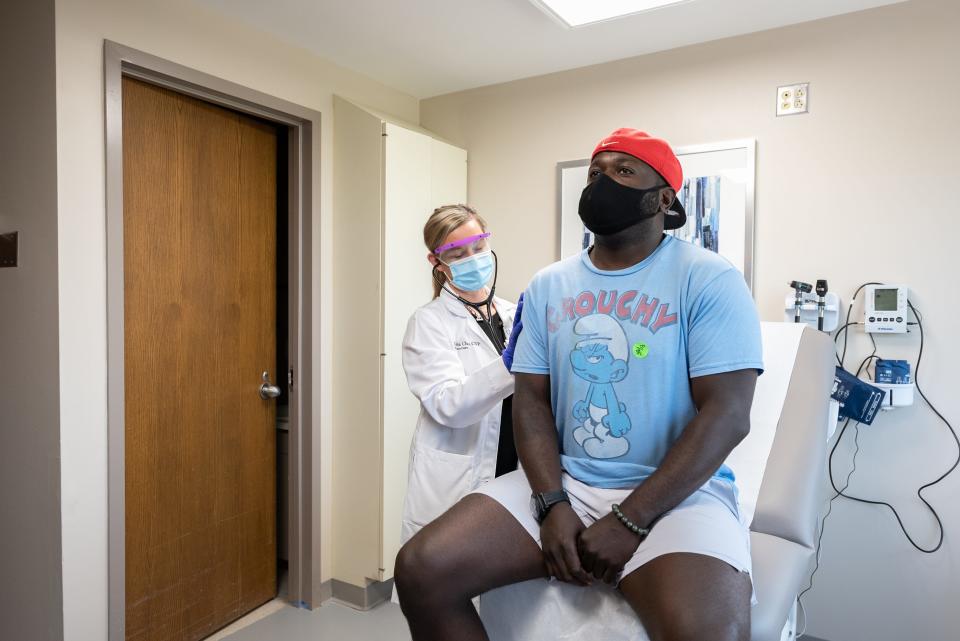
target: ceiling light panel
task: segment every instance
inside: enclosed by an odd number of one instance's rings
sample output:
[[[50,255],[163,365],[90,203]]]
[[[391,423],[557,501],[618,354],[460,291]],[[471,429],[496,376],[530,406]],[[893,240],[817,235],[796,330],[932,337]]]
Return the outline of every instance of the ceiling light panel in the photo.
[[[578,27],[597,22],[605,21],[684,2],[690,0],[591,0],[587,2],[583,0],[530,0],[536,5],[569,27]]]

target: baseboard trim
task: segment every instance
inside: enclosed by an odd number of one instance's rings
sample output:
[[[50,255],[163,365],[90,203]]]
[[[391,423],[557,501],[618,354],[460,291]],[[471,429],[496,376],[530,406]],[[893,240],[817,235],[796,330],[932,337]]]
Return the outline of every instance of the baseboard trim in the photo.
[[[322,583],[319,587],[315,608],[318,607],[333,597],[333,592],[332,581],[329,580]]]
[[[393,579],[383,582],[370,582],[366,587],[361,587],[335,579],[324,583],[321,588],[322,602],[331,599],[358,610],[365,611],[391,599],[393,588]]]

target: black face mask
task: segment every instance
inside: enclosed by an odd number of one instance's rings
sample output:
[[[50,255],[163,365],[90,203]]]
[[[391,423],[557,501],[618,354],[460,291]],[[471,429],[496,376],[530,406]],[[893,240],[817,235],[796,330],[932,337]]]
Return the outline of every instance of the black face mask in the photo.
[[[659,191],[664,185],[657,186],[647,189],[637,189],[622,185],[605,174],[601,174],[599,178],[586,186],[582,193],[579,203],[579,214],[585,226],[593,233],[599,235],[610,235],[615,234],[639,222],[656,216],[659,212],[659,202],[652,210],[644,209],[643,200],[647,194]]]

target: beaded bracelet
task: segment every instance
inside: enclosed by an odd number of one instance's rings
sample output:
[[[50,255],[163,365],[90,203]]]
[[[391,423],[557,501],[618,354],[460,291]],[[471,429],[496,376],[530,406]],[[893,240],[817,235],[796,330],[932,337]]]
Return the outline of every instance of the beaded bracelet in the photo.
[[[650,531],[648,528],[643,528],[637,525],[624,515],[620,508],[620,504],[612,504],[612,511],[619,521],[625,525],[630,530],[641,537],[641,539],[646,538]]]

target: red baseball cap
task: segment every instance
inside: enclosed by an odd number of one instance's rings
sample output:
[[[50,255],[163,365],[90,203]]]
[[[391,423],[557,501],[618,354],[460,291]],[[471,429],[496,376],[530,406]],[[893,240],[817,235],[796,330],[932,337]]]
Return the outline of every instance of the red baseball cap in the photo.
[[[601,152],[608,151],[624,153],[641,160],[657,172],[674,191],[679,193],[683,183],[683,172],[680,163],[669,144],[664,140],[652,137],[648,133],[632,128],[619,128],[599,142],[591,155],[591,159]],[[686,219],[686,212],[677,197],[671,207],[671,211],[675,213],[664,218],[664,229],[676,229],[684,226]]]

